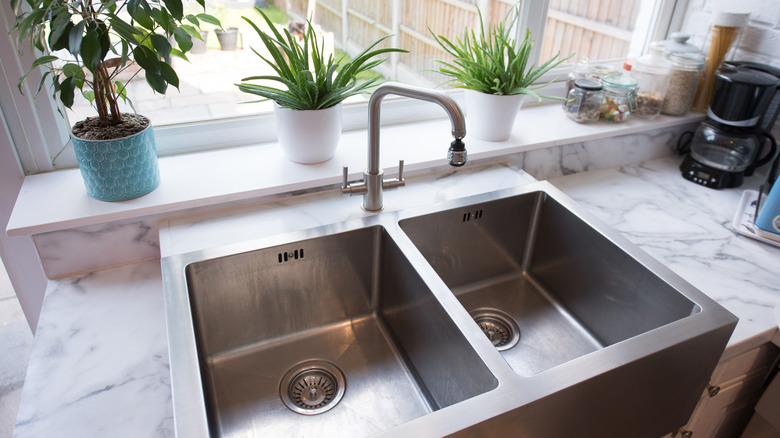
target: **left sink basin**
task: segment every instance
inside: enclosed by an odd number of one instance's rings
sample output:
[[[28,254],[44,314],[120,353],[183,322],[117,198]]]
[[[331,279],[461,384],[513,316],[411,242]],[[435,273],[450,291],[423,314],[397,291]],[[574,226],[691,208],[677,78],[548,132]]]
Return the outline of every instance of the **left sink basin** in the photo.
[[[378,225],[279,242],[204,251],[163,259],[165,280],[176,427],[178,436],[364,436],[385,430],[494,389],[499,384],[384,227]]]

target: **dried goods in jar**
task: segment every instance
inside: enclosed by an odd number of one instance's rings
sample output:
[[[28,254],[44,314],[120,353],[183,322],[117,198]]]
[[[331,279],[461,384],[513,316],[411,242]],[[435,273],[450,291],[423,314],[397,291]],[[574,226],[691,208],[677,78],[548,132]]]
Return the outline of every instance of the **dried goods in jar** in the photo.
[[[634,113],[638,116],[647,117],[651,117],[656,115],[660,112],[664,97],[662,93],[655,91],[638,91],[636,99],[636,109]]]

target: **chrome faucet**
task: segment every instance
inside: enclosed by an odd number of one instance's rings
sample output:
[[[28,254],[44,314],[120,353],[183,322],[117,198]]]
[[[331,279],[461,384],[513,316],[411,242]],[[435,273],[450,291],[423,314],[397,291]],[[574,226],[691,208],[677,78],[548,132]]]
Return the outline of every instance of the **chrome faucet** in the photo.
[[[450,96],[443,92],[399,83],[389,82],[377,88],[369,99],[368,138],[368,167],[363,173],[363,182],[348,182],[348,166],[343,167],[343,176],[342,193],[364,194],[362,208],[367,211],[380,211],[383,207],[382,190],[400,187],[406,185],[403,176],[403,159],[399,163],[399,172],[398,177],[387,181],[383,181],[383,170],[379,167],[380,121],[380,107],[382,99],[387,95],[392,94],[436,103],[444,109],[450,118],[452,126],[452,134],[455,139],[451,144],[448,153],[448,160],[450,165],[458,167],[464,165],[467,160],[467,152],[462,139],[466,136],[465,121],[463,113],[458,105]]]

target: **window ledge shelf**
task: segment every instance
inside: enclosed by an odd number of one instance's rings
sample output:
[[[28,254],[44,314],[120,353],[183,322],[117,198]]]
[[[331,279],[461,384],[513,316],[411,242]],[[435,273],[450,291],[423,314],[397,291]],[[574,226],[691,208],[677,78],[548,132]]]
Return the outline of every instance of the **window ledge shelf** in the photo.
[[[303,165],[291,162],[285,158],[277,143],[268,143],[160,158],[161,184],[154,192],[139,198],[121,202],[105,202],[92,199],[87,195],[78,169],[70,169],[29,176],[25,178],[7,227],[8,236],[31,235],[109,222],[157,215],[170,216],[192,210],[250,201],[264,197],[340,185],[342,177],[342,166],[350,166],[350,180],[360,179],[366,164],[366,130],[357,130],[343,133],[336,156],[327,162],[315,165]],[[699,113],[680,117],[661,116],[651,121],[635,119],[621,124],[598,123],[585,125],[568,120],[557,103],[521,109],[511,139],[501,142],[487,142],[465,137],[470,160],[481,161],[533,150],[666,128],[694,122],[703,118]],[[405,173],[410,176],[432,169],[446,167],[446,153],[451,140],[449,120],[441,119],[431,121],[382,127],[381,133],[381,163],[386,175],[392,176],[397,172],[398,160],[405,159]]]

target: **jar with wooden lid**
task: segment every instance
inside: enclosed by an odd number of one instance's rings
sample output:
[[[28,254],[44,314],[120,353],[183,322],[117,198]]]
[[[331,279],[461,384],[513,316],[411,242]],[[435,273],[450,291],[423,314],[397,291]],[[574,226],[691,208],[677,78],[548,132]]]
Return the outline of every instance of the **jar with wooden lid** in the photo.
[[[669,84],[661,111],[663,114],[677,116],[681,116],[687,114],[693,102],[700,79],[706,66],[706,57],[698,53],[688,52],[682,53],[671,53],[668,58],[672,65]]]

